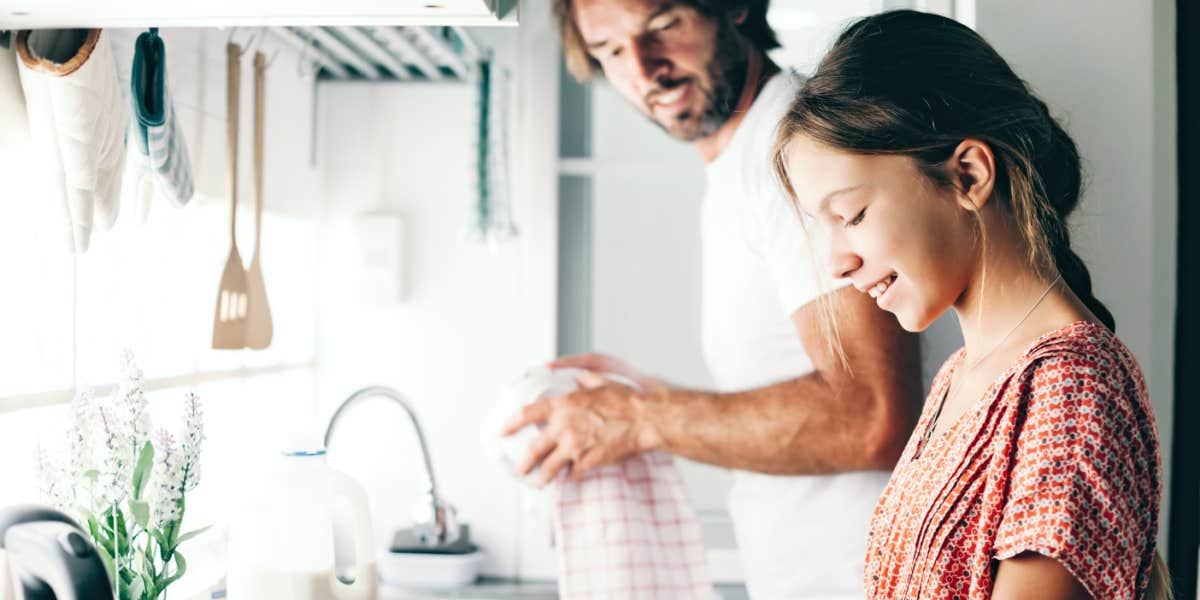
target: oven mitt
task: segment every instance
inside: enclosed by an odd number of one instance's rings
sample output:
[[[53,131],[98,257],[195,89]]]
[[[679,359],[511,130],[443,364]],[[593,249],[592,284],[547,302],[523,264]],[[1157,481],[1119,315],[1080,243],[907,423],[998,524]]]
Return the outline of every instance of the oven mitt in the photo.
[[[141,153],[149,157],[149,163],[160,193],[179,206],[183,206],[191,199],[194,189],[190,163],[186,145],[175,115],[166,80],[166,60],[164,43],[154,29],[138,36],[135,46],[131,78],[133,113],[135,118],[136,144]]]
[[[114,224],[118,213],[128,117],[108,36],[103,30],[46,29],[19,32],[16,40],[20,78],[25,97],[34,156],[39,178],[48,186],[47,197],[59,210],[66,225],[64,233],[68,248],[75,253],[87,252],[94,224],[105,231]]]
[[[8,147],[15,148],[29,143],[28,121],[24,96],[20,83],[15,46],[15,32],[0,32],[0,147]]]

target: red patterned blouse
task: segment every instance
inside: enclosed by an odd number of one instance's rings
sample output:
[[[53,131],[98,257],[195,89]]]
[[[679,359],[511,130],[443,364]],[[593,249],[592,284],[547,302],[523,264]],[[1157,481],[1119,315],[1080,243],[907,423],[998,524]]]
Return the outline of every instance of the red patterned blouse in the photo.
[[[1030,550],[1057,559],[1096,599],[1140,599],[1148,584],[1154,552],[1161,487],[1161,469],[1155,421],[1140,369],[1128,349],[1105,327],[1082,320],[1042,336],[990,386],[984,397],[923,447],[923,439],[963,354],[961,350],[949,359],[936,377],[921,417],[878,504],[871,522],[865,573],[866,590],[871,598],[988,599],[998,561]]]

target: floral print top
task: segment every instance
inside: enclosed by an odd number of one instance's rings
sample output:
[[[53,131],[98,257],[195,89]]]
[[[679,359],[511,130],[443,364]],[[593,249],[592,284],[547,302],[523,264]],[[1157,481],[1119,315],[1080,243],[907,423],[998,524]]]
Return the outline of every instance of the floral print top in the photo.
[[[1139,599],[1147,589],[1155,548],[1161,487],[1161,469],[1155,420],[1140,369],[1129,350],[1105,327],[1082,320],[1042,336],[988,388],[983,397],[929,441],[924,440],[964,351],[950,357],[937,375],[922,414],[871,520],[865,572],[866,590],[870,598],[988,599],[999,561],[1030,551],[1057,559],[1097,599]]]

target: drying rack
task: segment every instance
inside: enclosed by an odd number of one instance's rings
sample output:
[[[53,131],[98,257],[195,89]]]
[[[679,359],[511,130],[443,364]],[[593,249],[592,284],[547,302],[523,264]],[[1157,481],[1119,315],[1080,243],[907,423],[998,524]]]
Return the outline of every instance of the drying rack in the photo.
[[[388,81],[471,82],[478,61],[486,59],[486,55],[463,28],[455,26],[426,27],[422,26],[336,26],[332,27],[272,27],[267,29],[271,34],[313,61],[319,79],[323,81]]]

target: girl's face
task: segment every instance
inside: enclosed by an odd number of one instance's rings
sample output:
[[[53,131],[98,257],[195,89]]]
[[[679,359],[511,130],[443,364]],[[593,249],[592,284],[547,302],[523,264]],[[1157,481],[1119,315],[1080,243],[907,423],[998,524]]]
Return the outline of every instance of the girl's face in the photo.
[[[790,141],[784,157],[800,209],[815,219],[826,234],[830,270],[835,278],[849,278],[857,289],[872,296],[881,308],[893,313],[907,331],[921,331],[930,325],[937,317],[957,303],[969,286],[976,263],[975,217],[953,191],[936,185],[920,172],[916,162],[907,156],[854,154],[830,148],[802,134]]]

